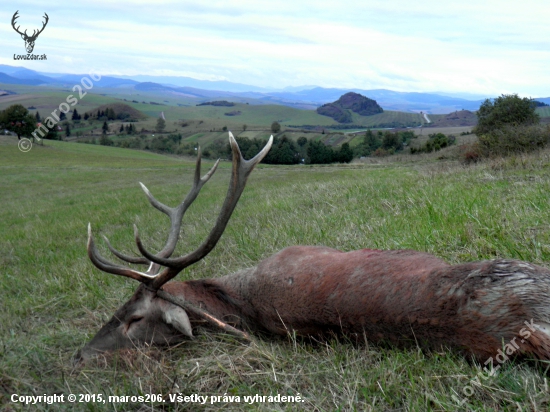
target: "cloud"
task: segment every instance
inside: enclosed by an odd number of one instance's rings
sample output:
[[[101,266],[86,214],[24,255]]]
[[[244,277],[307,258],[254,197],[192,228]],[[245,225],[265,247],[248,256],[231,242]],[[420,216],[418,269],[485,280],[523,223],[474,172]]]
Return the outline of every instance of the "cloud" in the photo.
[[[315,84],[326,87],[383,88],[406,91],[424,91],[439,90],[495,94],[503,92],[517,92],[524,95],[550,96],[550,75],[546,73],[550,63],[550,28],[547,22],[550,11],[550,4],[536,0],[514,2],[465,0],[458,2],[425,1],[421,2],[399,1],[386,2],[360,1],[338,2],[325,0],[277,1],[248,0],[199,2],[163,0],[153,3],[143,0],[131,0],[83,2],[78,0],[58,6],[23,0],[17,6],[26,24],[40,24],[44,10],[50,15],[50,22],[37,43],[37,51],[60,59],[40,63],[40,71],[84,73],[93,67],[106,73],[129,74],[166,74],[218,79],[267,87],[279,87]],[[14,11],[4,7],[0,14],[0,44],[5,53],[0,55],[0,63],[9,64],[12,51],[20,54],[21,40],[9,24]]]

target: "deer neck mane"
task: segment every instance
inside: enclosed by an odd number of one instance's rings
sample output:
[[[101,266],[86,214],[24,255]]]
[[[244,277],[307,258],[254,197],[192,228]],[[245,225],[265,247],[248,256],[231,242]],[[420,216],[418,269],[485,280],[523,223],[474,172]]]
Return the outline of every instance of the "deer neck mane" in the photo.
[[[182,282],[170,282],[163,287],[163,290],[173,295],[182,297],[191,304],[200,308],[206,311],[213,316],[238,328],[249,324],[254,315],[245,309],[250,306],[246,304],[240,289],[240,282],[235,282],[234,276],[238,274],[234,274],[215,279],[208,279],[190,280]],[[199,318],[194,318],[193,314],[189,314],[190,321],[199,321]]]

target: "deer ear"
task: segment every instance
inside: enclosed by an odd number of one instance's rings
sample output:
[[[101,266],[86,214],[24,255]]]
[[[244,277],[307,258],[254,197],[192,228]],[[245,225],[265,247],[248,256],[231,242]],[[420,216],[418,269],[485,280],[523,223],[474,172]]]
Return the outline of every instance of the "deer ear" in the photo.
[[[187,313],[183,309],[178,306],[169,304],[170,308],[164,311],[162,315],[163,319],[166,323],[171,325],[177,330],[188,337],[193,338],[192,329]]]

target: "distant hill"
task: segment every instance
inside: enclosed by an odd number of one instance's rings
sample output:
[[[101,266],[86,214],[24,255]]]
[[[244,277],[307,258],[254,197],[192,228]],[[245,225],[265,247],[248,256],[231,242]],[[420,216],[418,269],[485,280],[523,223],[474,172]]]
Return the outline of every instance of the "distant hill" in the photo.
[[[323,105],[316,110],[317,113],[321,115],[330,117],[339,123],[352,123],[352,118],[351,113],[347,110],[333,103],[328,103]]]
[[[443,127],[466,126],[475,126],[478,120],[477,115],[470,111],[466,110],[462,110],[460,111],[456,111],[439,118],[431,123],[428,127]]]
[[[384,89],[359,89],[327,88],[315,86],[305,86],[289,87],[277,90],[226,81],[215,81],[201,80],[180,76],[112,76],[102,75],[101,80],[93,82],[94,88],[124,88],[150,92],[160,95],[170,95],[177,98],[187,99],[186,104],[194,104],[207,101],[226,100],[253,105],[282,105],[301,109],[314,110],[320,106],[335,101],[342,95],[353,92],[375,100],[384,110],[417,113],[421,111],[430,114],[445,114],[463,110],[476,111],[484,100],[481,96],[467,93],[424,92],[401,92]],[[41,85],[69,87],[79,84],[83,77],[89,77],[89,74],[72,74],[39,72],[19,66],[0,65],[0,84]],[[550,105],[550,97],[534,99]],[[346,115],[337,110],[333,109],[336,115],[345,119]],[[485,96],[490,99],[495,96]]]
[[[352,121],[350,110],[362,116],[369,116],[381,113],[383,113],[383,109],[378,105],[376,101],[354,92],[350,92],[343,95],[337,100],[334,102],[323,105],[316,110],[318,114],[330,117],[340,123],[351,123]]]
[[[6,74],[2,72],[0,72],[0,83],[10,84],[29,85],[39,85],[44,83],[45,82],[39,79],[30,79],[26,78],[22,79],[11,76]]]

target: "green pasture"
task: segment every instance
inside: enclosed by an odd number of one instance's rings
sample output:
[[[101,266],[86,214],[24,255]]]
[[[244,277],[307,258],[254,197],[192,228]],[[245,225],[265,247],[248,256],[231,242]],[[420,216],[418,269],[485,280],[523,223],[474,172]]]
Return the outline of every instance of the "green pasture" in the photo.
[[[204,331],[193,340],[172,348],[145,348],[123,352],[73,368],[72,357],[131,295],[137,286],[135,281],[99,272],[89,261],[86,253],[87,225],[90,221],[103,254],[110,256],[100,235],[107,235],[115,247],[132,254],[135,250],[132,226],[136,222],[145,245],[154,251],[162,247],[169,221],[149,205],[137,182],[142,181],[160,201],[175,206],[190,187],[194,165],[190,161],[127,149],[49,141],[22,154],[13,137],[0,137],[0,297],[2,317],[0,324],[0,410],[172,411],[205,410],[371,411],[546,410],[550,401],[544,364],[510,361],[495,376],[478,384],[471,382],[483,368],[449,351],[423,353],[416,348],[402,349],[370,345],[357,345],[342,339],[323,342],[259,336],[249,345],[221,333]],[[547,267],[550,256],[550,204],[550,151],[465,167],[453,161],[440,161],[445,149],[433,155],[397,156],[367,164],[279,167],[260,165],[253,174],[228,226],[217,247],[208,257],[179,275],[179,280],[221,276],[253,265],[285,247],[298,244],[324,245],[344,250],[363,248],[397,249],[409,248],[432,253],[452,263],[504,257],[522,259]],[[185,216],[181,240],[176,253],[192,250],[203,240],[214,223],[228,184],[230,163],[224,162]],[[11,403],[11,394],[36,395],[56,393],[119,395],[162,394],[166,402],[114,404],[40,405],[25,407]],[[169,402],[169,393],[188,395],[301,395],[304,403],[224,403],[197,405]],[[463,393],[466,386],[473,388],[469,397]],[[203,173],[213,163],[205,161]],[[452,396],[464,401],[461,407]]]
[[[550,117],[550,106],[547,106],[543,107],[539,107],[536,109],[536,113],[538,113],[540,117]]]

